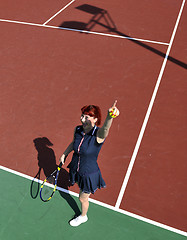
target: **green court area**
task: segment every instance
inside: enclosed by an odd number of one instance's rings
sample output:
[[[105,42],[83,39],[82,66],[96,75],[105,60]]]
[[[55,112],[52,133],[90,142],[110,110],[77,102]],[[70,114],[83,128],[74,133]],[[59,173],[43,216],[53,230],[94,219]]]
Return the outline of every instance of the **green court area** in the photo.
[[[78,210],[79,202],[77,198],[64,193],[56,192],[53,198],[49,202],[45,203],[41,201],[39,195],[37,195],[38,183],[32,184],[32,181],[2,170],[0,170],[0,189],[1,193],[0,204],[0,208],[1,212],[0,217],[0,239],[7,240],[39,240],[43,239],[47,240],[52,239],[73,240],[77,239],[98,240],[102,239],[103,240],[185,240],[187,237],[182,236],[161,228],[152,225],[103,207],[90,203],[89,216],[89,221],[75,228],[71,227],[68,222]]]

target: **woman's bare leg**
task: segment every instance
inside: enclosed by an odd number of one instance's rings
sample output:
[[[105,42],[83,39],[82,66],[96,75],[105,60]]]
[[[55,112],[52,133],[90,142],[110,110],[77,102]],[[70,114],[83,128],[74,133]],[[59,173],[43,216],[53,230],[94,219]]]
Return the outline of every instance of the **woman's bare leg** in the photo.
[[[79,199],[81,203],[82,214],[80,215],[84,216],[87,215],[88,210],[89,206],[89,201],[88,201],[90,194],[85,193],[81,191],[80,191],[79,195]]]

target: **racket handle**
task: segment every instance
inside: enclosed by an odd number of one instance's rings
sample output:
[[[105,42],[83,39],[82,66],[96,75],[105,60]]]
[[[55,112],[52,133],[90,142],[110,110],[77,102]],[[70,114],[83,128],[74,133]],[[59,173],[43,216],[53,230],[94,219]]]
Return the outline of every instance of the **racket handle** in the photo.
[[[59,165],[60,169],[62,166],[62,161]]]

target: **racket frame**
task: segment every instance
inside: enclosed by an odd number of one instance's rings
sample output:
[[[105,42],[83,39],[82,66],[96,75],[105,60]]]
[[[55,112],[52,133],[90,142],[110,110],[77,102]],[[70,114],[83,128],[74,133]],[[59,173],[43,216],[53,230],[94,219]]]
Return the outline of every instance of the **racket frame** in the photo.
[[[56,170],[47,177],[43,182],[40,188],[40,199],[44,202],[48,202],[53,196],[56,190],[58,178],[62,165],[62,163],[60,163]],[[54,187],[52,193],[48,199],[43,199],[42,194],[42,192],[44,185],[48,179],[52,176],[53,177],[56,172]]]

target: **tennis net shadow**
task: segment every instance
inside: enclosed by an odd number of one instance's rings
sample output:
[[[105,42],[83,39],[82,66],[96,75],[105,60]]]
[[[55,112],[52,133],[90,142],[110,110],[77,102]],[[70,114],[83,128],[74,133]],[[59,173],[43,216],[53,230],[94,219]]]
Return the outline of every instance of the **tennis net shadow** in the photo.
[[[99,25],[101,26],[107,31],[111,33],[114,33],[118,35],[126,38],[136,44],[150,51],[163,58],[167,57],[169,61],[183,68],[187,69],[187,64],[171,56],[166,56],[166,53],[165,53],[154,48],[126,34],[118,30],[115,24],[115,23],[110,15],[107,10],[99,8],[88,4],[84,4],[77,7],[76,8],[76,9],[84,12],[93,16],[90,19],[87,23],[74,21],[66,21],[62,23],[59,27],[60,27],[79,30],[82,34],[81,30],[88,31],[88,34],[91,30],[93,31],[95,26]],[[105,20],[103,21],[101,23],[101,20]]]

